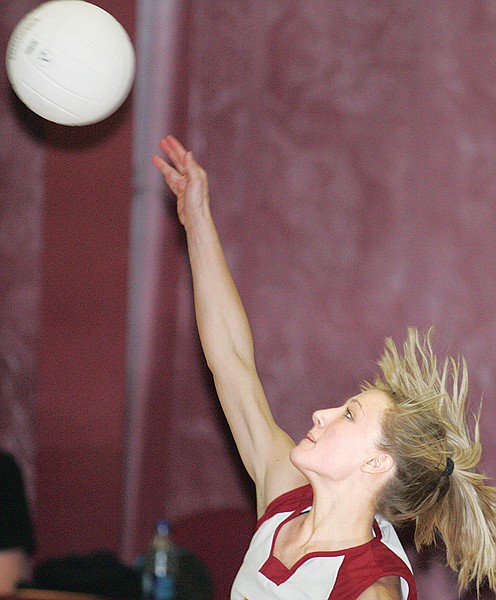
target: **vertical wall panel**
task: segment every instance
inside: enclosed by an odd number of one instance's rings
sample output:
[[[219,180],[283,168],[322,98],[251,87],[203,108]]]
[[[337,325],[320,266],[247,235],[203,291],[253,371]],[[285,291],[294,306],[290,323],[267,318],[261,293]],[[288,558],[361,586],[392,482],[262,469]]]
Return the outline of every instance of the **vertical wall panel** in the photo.
[[[44,230],[42,327],[40,349],[40,393],[37,416],[38,472],[37,499],[37,525],[40,557],[105,548],[118,550],[120,541],[121,498],[123,478],[125,420],[125,372],[129,210],[131,194],[132,112],[131,97],[120,110],[104,122],[82,128],[70,128],[46,124],[46,194]],[[102,0],[97,4],[115,16],[132,36],[134,28],[134,1]]]
[[[44,191],[43,171],[44,151],[40,121],[15,97],[7,78],[6,71],[2,68],[0,75],[0,446],[15,455],[23,469],[30,498],[34,500],[35,482],[35,456],[34,421],[38,379],[37,366],[37,352],[39,336],[40,298],[40,258],[42,246],[41,220]],[[0,55],[4,58],[8,41],[17,22],[38,3],[33,0],[3,3],[0,15]]]

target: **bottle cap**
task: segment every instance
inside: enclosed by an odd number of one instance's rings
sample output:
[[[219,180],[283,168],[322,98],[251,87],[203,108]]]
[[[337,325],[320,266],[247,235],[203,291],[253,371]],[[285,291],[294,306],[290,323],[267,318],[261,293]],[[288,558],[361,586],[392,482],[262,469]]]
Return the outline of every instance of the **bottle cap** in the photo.
[[[156,526],[156,531],[161,534],[167,535],[170,532],[171,524],[170,520],[166,519],[162,519],[157,521]]]

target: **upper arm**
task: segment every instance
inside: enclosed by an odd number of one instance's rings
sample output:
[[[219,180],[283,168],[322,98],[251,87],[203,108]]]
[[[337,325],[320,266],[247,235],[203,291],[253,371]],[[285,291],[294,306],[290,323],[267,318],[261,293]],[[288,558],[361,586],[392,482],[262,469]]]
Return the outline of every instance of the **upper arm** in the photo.
[[[396,576],[388,576],[380,579],[371,586],[360,595],[356,600],[401,600],[401,595],[400,578]]]
[[[213,373],[217,392],[243,463],[256,486],[257,502],[257,511],[260,516],[271,501],[281,494],[307,482],[305,477],[292,465],[289,456],[294,443],[290,436],[277,425],[272,415],[261,383],[254,365],[246,365],[235,360],[219,374]]]

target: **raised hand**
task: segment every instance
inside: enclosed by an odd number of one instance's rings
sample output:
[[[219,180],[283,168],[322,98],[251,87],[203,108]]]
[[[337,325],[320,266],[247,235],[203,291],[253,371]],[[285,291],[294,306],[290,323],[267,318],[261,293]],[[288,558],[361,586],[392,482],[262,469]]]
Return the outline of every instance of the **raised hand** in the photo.
[[[177,198],[177,211],[180,222],[187,229],[197,214],[209,206],[209,200],[207,176],[205,171],[195,160],[191,151],[187,151],[177,139],[170,135],[160,141],[160,147],[169,159],[170,163],[156,154],[153,158],[153,163],[162,173],[168,186]]]

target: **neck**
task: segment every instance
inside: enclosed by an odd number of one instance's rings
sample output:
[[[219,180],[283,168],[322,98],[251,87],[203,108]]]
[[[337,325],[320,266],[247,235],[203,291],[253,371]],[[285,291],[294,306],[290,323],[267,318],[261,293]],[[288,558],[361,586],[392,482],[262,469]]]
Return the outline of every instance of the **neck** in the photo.
[[[305,545],[318,545],[321,549],[324,542],[327,550],[338,550],[359,545],[369,541],[373,538],[372,529],[374,518],[374,511],[369,498],[364,498],[357,489],[353,491],[326,488],[312,485],[314,496],[314,501],[311,511],[305,515],[300,524],[300,530],[301,540],[306,539]]]

